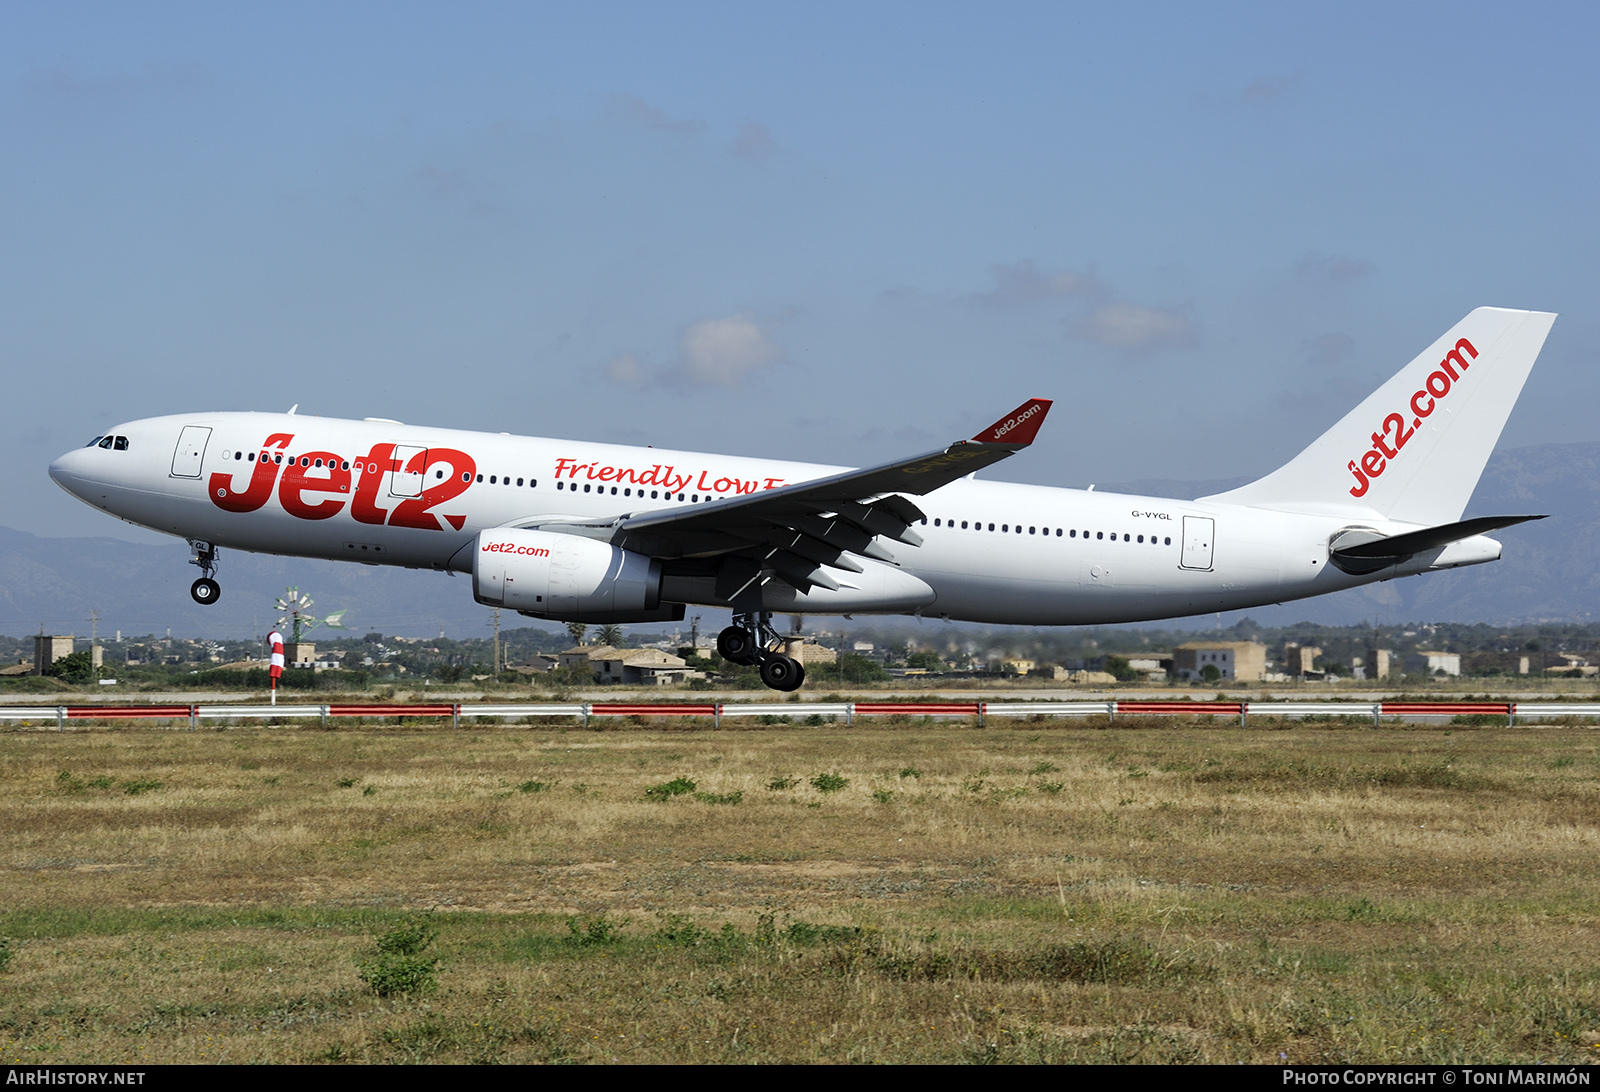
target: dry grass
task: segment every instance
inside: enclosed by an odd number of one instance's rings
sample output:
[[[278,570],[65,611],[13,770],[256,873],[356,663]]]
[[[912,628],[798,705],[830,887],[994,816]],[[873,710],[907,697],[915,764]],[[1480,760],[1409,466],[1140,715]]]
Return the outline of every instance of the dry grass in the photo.
[[[10,937],[10,967],[0,973],[0,1054],[6,1062],[605,1061],[1577,1061],[1597,1058],[1600,736],[1579,728],[1413,730],[1315,726],[1278,730],[1164,723],[1109,729],[1043,722],[983,730],[964,725],[714,731],[613,725],[594,733],[536,727],[153,730],[0,733],[0,936]],[[437,990],[379,998],[357,976],[377,937],[435,907]],[[645,795],[679,777],[693,790]]]

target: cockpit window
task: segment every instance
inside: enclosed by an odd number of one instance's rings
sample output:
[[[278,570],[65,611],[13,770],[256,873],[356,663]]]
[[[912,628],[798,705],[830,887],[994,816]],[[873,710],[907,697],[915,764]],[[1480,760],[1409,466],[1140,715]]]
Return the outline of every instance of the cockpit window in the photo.
[[[98,445],[100,448],[107,449],[112,449],[114,437],[108,435],[101,440]]]
[[[124,451],[128,449],[128,441],[127,437],[118,435],[114,439],[113,450]]]
[[[102,436],[98,435],[85,445],[87,447],[92,447],[98,445],[102,439]]]

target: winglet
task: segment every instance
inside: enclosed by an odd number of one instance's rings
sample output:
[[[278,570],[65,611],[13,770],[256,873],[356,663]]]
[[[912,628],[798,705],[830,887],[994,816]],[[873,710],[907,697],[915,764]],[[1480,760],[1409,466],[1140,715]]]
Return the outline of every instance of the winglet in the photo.
[[[970,442],[985,443],[1001,443],[1023,447],[1032,443],[1052,404],[1052,400],[1035,398],[1028,401],[972,437]]]

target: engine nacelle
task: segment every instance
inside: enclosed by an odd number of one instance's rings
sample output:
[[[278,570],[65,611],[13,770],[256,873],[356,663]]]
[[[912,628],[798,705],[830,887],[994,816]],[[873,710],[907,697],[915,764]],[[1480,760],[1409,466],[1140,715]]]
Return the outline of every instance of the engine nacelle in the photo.
[[[561,621],[612,622],[668,620],[683,617],[682,605],[660,605],[661,567],[657,560],[593,539],[529,529],[500,529],[482,531],[476,539],[473,567],[473,592],[478,603],[515,610],[527,615]]]

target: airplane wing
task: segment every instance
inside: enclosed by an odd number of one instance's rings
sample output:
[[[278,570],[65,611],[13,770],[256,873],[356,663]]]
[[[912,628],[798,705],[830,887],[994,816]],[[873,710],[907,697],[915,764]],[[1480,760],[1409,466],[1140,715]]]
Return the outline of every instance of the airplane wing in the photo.
[[[841,586],[821,568],[825,565],[851,572],[863,571],[851,553],[893,563],[894,555],[876,539],[883,537],[917,547],[923,540],[910,526],[926,515],[901,493],[921,496],[1003,459],[1031,445],[1052,403],[1047,399],[1032,399],[970,438],[915,457],[740,497],[713,500],[690,509],[657,510],[600,522],[540,524],[540,528],[606,539],[615,545],[660,559],[724,558],[716,568],[718,597],[731,599],[767,574],[776,575],[803,592],[816,585],[835,591]]]

